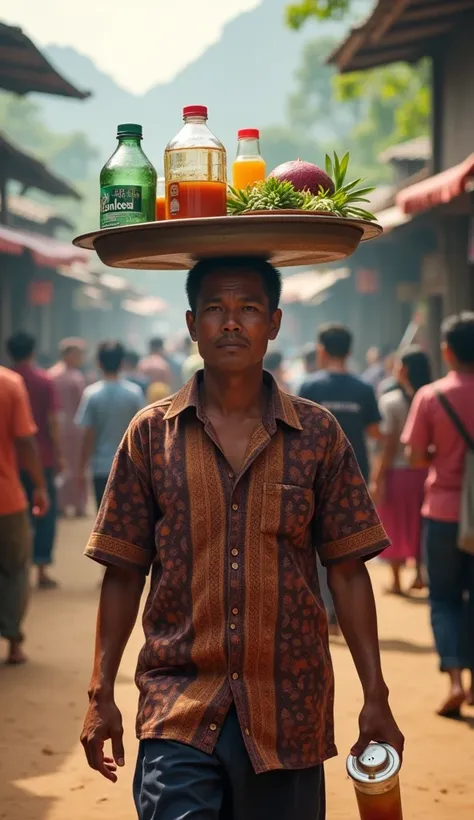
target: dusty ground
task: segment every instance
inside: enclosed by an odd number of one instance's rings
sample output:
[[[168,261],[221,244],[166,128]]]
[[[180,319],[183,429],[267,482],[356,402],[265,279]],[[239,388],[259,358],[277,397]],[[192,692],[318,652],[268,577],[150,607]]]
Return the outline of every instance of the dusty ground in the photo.
[[[90,668],[100,569],[80,555],[92,522],[65,522],[61,523],[56,572],[62,583],[61,591],[34,593],[27,623],[30,664],[22,668],[0,668],[0,818],[11,820],[76,820],[103,818],[126,820],[135,817],[130,793],[136,745],[133,735],[136,694],[133,682],[134,660],[142,639],[139,626],[135,631],[124,659],[117,687],[117,700],[123,712],[126,731],[127,765],[117,785],[111,785],[87,768],[78,739],[86,703],[86,691]],[[432,651],[426,604],[385,598],[378,593],[381,642],[386,677],[392,693],[392,704],[408,742],[402,782],[406,820],[471,820],[474,813],[474,709],[463,722],[450,722],[434,717],[434,710],[443,695],[445,682],[436,670],[436,657]],[[356,736],[360,691],[347,649],[342,642],[332,644],[337,683],[336,724],[340,756],[327,765],[328,820],[356,820],[357,814],[351,783],[345,777],[344,758]],[[378,591],[385,578],[383,566],[373,567],[373,578]]]

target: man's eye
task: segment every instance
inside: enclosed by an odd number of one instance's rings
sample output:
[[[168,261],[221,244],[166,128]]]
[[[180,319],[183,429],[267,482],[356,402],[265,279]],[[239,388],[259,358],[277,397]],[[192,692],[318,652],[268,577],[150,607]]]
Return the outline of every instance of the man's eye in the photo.
[[[206,308],[206,312],[213,311],[221,310],[220,309],[220,307],[216,305],[211,305]]]
[[[252,312],[257,310],[258,309],[254,306],[248,305],[243,308],[244,311],[248,312]]]

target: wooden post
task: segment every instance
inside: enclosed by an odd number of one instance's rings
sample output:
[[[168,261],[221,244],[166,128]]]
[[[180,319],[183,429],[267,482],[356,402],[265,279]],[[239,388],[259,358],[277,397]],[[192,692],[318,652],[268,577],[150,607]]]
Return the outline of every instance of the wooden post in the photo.
[[[4,225],[8,225],[8,212],[7,189],[7,178],[1,168],[0,171],[0,195],[1,199],[0,210],[0,224]]]

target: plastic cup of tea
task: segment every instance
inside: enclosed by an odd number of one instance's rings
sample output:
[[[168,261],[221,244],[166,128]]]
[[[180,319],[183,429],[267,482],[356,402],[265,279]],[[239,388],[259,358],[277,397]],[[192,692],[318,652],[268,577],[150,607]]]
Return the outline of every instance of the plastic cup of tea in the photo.
[[[399,780],[400,758],[395,749],[387,744],[371,743],[360,757],[349,755],[346,766],[349,775],[353,781],[361,820],[403,820]]]

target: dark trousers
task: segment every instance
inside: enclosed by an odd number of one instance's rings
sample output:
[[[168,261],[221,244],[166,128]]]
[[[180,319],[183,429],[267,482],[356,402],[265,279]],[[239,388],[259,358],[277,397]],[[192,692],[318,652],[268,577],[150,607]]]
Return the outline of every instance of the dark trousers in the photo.
[[[431,613],[431,622],[442,671],[453,669],[470,669],[474,671],[474,557],[459,550],[457,546],[458,524],[428,519],[424,523],[424,545],[428,575]]]
[[[31,546],[31,529],[27,510],[8,515],[0,516],[0,636],[11,641],[19,641],[23,640],[21,628],[27,605],[29,590],[29,570]]]
[[[44,468],[44,473],[50,504],[48,511],[43,517],[35,517],[31,515],[31,521],[33,529],[33,563],[38,566],[45,566],[52,563],[52,556],[56,532],[57,516],[57,493],[55,483],[55,472],[53,468]],[[21,477],[24,488],[27,495],[31,513],[33,500],[33,496],[35,487],[31,478],[27,473],[22,472]]]
[[[98,510],[101,504],[109,476],[98,476],[94,475],[93,480],[94,490],[97,508]]]
[[[255,775],[243,739],[235,709],[231,708],[213,753],[209,755],[190,746],[167,740],[145,740],[140,742],[138,758],[133,786],[134,798],[139,820],[325,820],[325,790],[323,766],[294,771],[281,770]]]

